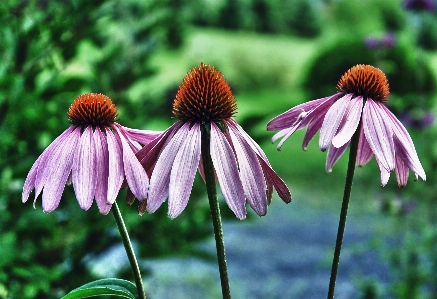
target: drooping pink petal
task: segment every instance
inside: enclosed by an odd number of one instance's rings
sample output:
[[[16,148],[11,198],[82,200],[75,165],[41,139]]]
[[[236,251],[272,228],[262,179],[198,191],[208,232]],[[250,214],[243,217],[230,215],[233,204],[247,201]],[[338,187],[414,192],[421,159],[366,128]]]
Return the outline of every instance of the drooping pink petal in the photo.
[[[122,152],[123,160],[124,172],[128,185],[130,189],[137,199],[142,200],[146,198],[149,184],[149,180],[145,170],[135,155],[128,143],[122,127],[120,126],[114,126],[114,129],[117,134],[116,137],[118,141],[122,146]]]
[[[277,150],[280,150],[283,144],[292,134],[296,132],[300,127],[299,125],[296,125],[292,127],[284,130],[277,133],[273,136],[272,141],[273,142],[277,139],[281,137],[283,137],[283,139],[279,142],[277,146]],[[283,134],[285,134],[284,136],[280,136]]]
[[[163,149],[159,156],[150,179],[149,190],[147,204],[147,211],[151,213],[155,212],[162,204],[165,201],[169,194],[170,173],[172,169],[175,158],[186,138],[188,134],[190,123],[185,123],[174,135]]]
[[[347,114],[345,116],[344,121],[344,125],[339,128],[339,132],[336,134],[332,140],[332,145],[337,148],[341,147],[346,143],[350,141],[353,135],[356,131],[361,119],[361,114],[363,106],[363,100],[362,95],[358,97],[354,98],[350,101]]]
[[[248,143],[239,135],[237,130],[232,126],[230,126],[228,131],[231,138],[233,147],[235,150],[240,170],[240,177],[246,197],[254,211],[261,216],[267,214],[267,204],[265,178],[258,160],[257,154],[253,151]]]
[[[93,131],[92,126],[88,126],[81,135],[77,149],[74,156],[72,168],[72,182],[79,205],[83,210],[87,210],[92,206],[96,188],[96,150],[94,142]]]
[[[164,133],[162,131],[142,130],[129,128],[119,125],[123,131],[124,131],[128,138],[129,138],[144,145],[144,146],[148,144],[152,141],[162,133]]]
[[[350,142],[351,141],[349,141],[345,143],[345,144],[338,148],[332,145],[329,148],[326,161],[325,167],[327,172],[332,172],[332,168],[333,168],[335,164],[346,150]]]
[[[304,151],[306,151],[309,143],[315,135],[320,129],[323,123],[327,110],[323,110],[325,111],[321,111],[321,113],[315,116],[314,117],[308,125],[308,127],[303,140],[302,147]]]
[[[107,203],[112,205],[115,201],[120,189],[124,179],[123,155],[121,145],[117,140],[113,132],[108,128],[106,128],[106,137],[108,148],[108,156],[109,166],[108,164],[109,172],[108,180]]]
[[[226,124],[235,128],[234,133],[239,134],[242,139],[245,139],[252,149],[258,155],[258,159],[262,159],[264,163],[259,162],[261,166],[265,175],[266,182],[266,193],[268,204],[270,204],[273,192],[273,188],[274,178],[269,177],[266,173],[267,170],[264,170],[264,164],[271,168],[270,162],[264,152],[261,148],[239,124],[232,118],[231,118],[223,122]],[[228,133],[225,134],[226,139],[231,146],[231,147],[235,156],[235,151],[232,146],[232,141]]]
[[[108,188],[109,166],[109,159],[108,144],[106,136],[101,130],[100,128],[96,128],[94,132],[94,141],[96,149],[96,188],[95,197],[98,208],[100,213],[104,215],[108,214],[112,206],[112,205],[108,203]]]
[[[412,140],[409,134],[405,128],[399,120],[393,114],[388,108],[383,105],[381,105],[386,114],[390,118],[394,135],[394,142],[396,154],[403,160],[407,167],[417,174],[425,181],[426,179],[426,175],[424,170],[420,162]]]
[[[409,170],[407,166],[400,157],[396,155],[395,160],[396,158],[396,167],[395,171],[398,184],[399,187],[405,187],[407,184],[409,172]]]
[[[243,219],[246,217],[245,198],[243,187],[239,177],[238,167],[233,150],[226,138],[219,128],[213,123],[211,123],[211,135],[210,146],[211,156],[220,186],[223,195],[229,207],[239,219]]]
[[[379,162],[389,173],[395,170],[394,154],[393,133],[391,126],[391,122],[382,108],[383,104],[380,105],[371,99],[367,99],[363,111],[363,124],[364,134],[371,149],[372,149],[373,153]]]
[[[44,185],[44,189],[42,197],[42,203],[43,211],[47,213],[51,212],[57,208],[59,204],[66,183],[72,168],[74,154],[77,148],[80,136],[80,130],[77,129],[70,133],[67,139],[54,150],[52,159],[48,161],[46,167],[47,171],[44,171],[44,176],[47,176],[46,181],[50,180],[50,183]]]
[[[302,116],[302,113],[309,112],[318,108],[319,106],[328,102],[330,103],[334,101],[338,97],[343,93],[337,93],[336,95],[323,98],[307,102],[294,107],[285,112],[271,120],[267,125],[267,131],[277,131],[285,129],[295,125],[295,122],[298,121],[299,117]]]
[[[177,154],[174,160],[172,169],[170,174],[169,205],[169,217],[173,219],[181,213],[187,205],[193,184],[200,158],[201,147],[201,137],[200,124],[196,122],[188,132],[188,133],[182,145],[178,150]]]
[[[137,158],[143,166],[150,178],[153,171],[154,166],[163,148],[165,148],[168,143],[179,129],[183,123],[178,121],[152,141],[142,149],[136,153]]]
[[[330,107],[325,116],[322,126],[320,130],[319,144],[319,148],[324,151],[331,145],[333,137],[334,137],[341,122],[344,116],[345,112],[352,97],[351,93],[346,95],[339,99]]]
[[[287,203],[291,202],[292,198],[291,194],[288,188],[285,183],[267,163],[260,157],[258,157],[258,159],[265,175],[267,179],[271,181],[280,198],[286,203]]]
[[[364,130],[362,125],[361,124],[360,129],[358,145],[356,163],[357,166],[361,167],[365,165],[370,161],[373,156],[373,153],[371,148],[370,147],[364,134]]]
[[[390,172],[385,169],[385,168],[376,157],[375,157],[377,164],[380,170],[381,187],[383,187],[388,183],[390,175]]]
[[[35,201],[41,192],[49,176],[44,176],[44,171],[51,171],[48,168],[49,163],[53,158],[54,153],[58,147],[60,147],[64,142],[71,134],[78,127],[71,126],[66,130],[51,143],[43,152],[37,160],[32,167],[24,184],[22,198],[23,202],[27,201],[29,195],[33,188],[35,188]]]

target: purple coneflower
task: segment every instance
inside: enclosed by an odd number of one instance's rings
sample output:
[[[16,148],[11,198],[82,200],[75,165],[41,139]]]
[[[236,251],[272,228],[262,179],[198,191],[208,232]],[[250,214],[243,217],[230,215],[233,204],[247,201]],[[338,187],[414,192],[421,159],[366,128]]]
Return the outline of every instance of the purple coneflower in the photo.
[[[202,64],[187,74],[179,88],[173,106],[173,113],[179,120],[152,142],[137,153],[138,158],[150,177],[149,191],[147,200],[140,203],[140,214],[147,212],[152,213],[156,211],[168,197],[169,204],[169,216],[173,218],[177,217],[187,205],[197,168],[203,177],[203,169],[201,153],[201,137],[202,131],[210,133],[210,152],[216,176],[227,204],[239,219],[244,219],[246,214],[246,199],[258,215],[265,215],[267,211],[267,206],[271,198],[274,186],[280,197],[287,203],[291,201],[291,195],[286,185],[271,167],[265,154],[252,138],[246,133],[232,117],[235,113],[237,106],[229,86],[221,73],[211,66]]]
[[[160,132],[136,130],[121,126],[114,120],[117,116],[117,109],[109,97],[102,94],[91,93],[80,96],[74,100],[67,113],[72,125],[53,141],[38,158],[30,170],[23,187],[22,201],[26,202],[31,191],[35,188],[35,201],[42,191],[42,205],[44,212],[51,212],[58,207],[66,182],[72,182],[80,207],[86,211],[90,208],[95,197],[100,213],[107,214],[110,210],[125,179],[132,193],[138,198],[142,199],[146,197],[149,180],[146,173],[134,154],[141,148],[140,143],[147,144],[155,138]]]
[[[304,103],[297,106],[276,117],[267,124],[267,130],[280,131],[273,136],[273,142],[282,137],[278,145],[278,151],[286,139],[297,130],[308,126],[303,142],[303,149],[306,150],[307,146],[318,130],[320,129],[319,146],[322,151],[328,150],[326,169],[329,173],[348,146],[354,133],[359,129],[359,140],[356,160],[357,166],[365,166],[374,155],[381,172],[381,183],[384,187],[388,181],[391,172],[395,171],[399,186],[405,186],[407,182],[409,169],[424,180],[426,180],[425,172],[419,160],[413,143],[407,131],[400,121],[386,107],[383,103],[388,101],[389,87],[385,74],[379,69],[369,65],[356,65],[350,69],[342,76],[337,85],[338,93],[331,96]]]

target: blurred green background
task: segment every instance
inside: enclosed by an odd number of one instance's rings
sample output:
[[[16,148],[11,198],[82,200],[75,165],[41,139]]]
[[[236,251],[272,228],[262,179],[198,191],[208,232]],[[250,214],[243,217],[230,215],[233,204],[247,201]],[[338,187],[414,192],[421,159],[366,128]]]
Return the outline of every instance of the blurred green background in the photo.
[[[124,127],[163,130],[173,123],[171,105],[178,87],[186,73],[201,62],[212,65],[222,72],[232,88],[238,104],[237,120],[265,151],[277,173],[287,182],[294,196],[292,203],[286,206],[275,197],[271,210],[300,208],[320,215],[339,212],[347,158],[343,157],[328,175],[323,167],[327,156],[318,149],[316,140],[311,143],[307,152],[301,150],[303,131],[297,133],[287,141],[279,153],[269,141],[273,134],[264,128],[271,118],[300,103],[335,93],[336,82],[344,72],[357,63],[371,64],[382,69],[388,77],[391,89],[389,107],[408,127],[429,181],[413,183],[412,175],[406,189],[398,189],[394,173],[387,187],[380,189],[379,172],[374,160],[356,172],[351,202],[352,214],[371,215],[382,233],[358,246],[376,249],[387,263],[392,275],[387,283],[365,279],[355,286],[363,298],[437,298],[437,212],[435,208],[437,153],[437,128],[434,121],[436,97],[437,53],[437,12],[405,10],[400,0],[356,0],[169,0],[123,1],[109,0],[33,1],[5,0],[0,5],[0,186],[0,298],[58,298],[75,287],[99,277],[90,264],[120,242],[113,217],[100,215],[95,205],[86,213],[79,208],[71,187],[66,187],[59,209],[49,214],[43,214],[39,198],[34,210],[31,203],[21,204],[21,189],[28,171],[41,152],[69,125],[66,113],[73,100],[83,93],[100,92],[109,96],[119,108],[118,120]],[[120,192],[118,200],[140,259],[159,259],[179,257],[195,257],[215,263],[214,255],[195,245],[210,240],[213,233],[202,180],[197,177],[187,209],[175,220],[168,219],[166,203],[153,215],[138,216],[136,208],[123,204],[125,191]],[[260,225],[274,213],[259,219],[250,211],[245,225]],[[122,267],[110,275],[132,280],[129,268]],[[227,222],[232,223],[236,219],[224,204],[222,210]],[[149,270],[145,265],[142,270],[147,282]],[[305,212],[295,215],[305,223]],[[294,238],[291,230],[285,238]]]

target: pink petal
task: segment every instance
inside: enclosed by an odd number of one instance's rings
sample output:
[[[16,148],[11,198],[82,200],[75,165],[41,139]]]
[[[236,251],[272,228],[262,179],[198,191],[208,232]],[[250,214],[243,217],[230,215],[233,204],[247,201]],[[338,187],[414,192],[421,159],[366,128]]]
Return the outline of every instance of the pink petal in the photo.
[[[271,169],[270,163],[266,155],[259,145],[252,139],[236,121],[232,118],[224,122],[229,126],[233,126],[235,128],[234,132],[239,135],[243,139],[245,139],[252,149],[258,156],[258,159],[262,159],[264,163],[261,163],[261,168],[263,168],[264,173],[266,181],[266,192],[268,204],[270,204],[272,198],[273,192],[273,180],[265,173],[264,168],[264,164],[268,166]],[[225,134],[226,140],[230,141],[229,134]],[[235,150],[231,147],[235,156]]]
[[[246,197],[252,207],[258,215],[265,215],[267,211],[266,185],[264,176],[257,155],[250,146],[246,140],[241,137],[233,126],[229,126],[229,134],[231,137],[233,148],[235,149],[240,170],[240,177]]]
[[[79,205],[84,210],[88,210],[92,205],[95,193],[96,185],[96,150],[94,142],[92,126],[88,126],[81,135],[79,142],[78,148],[74,156],[72,168],[72,182]]]
[[[315,135],[320,129],[323,123],[327,110],[323,110],[325,111],[321,111],[321,113],[315,116],[314,117],[309,124],[306,132],[304,137],[302,147],[304,151],[306,151],[309,143]]]
[[[388,172],[394,171],[395,167],[394,156],[394,152],[393,135],[390,118],[385,114],[383,109],[380,108],[384,106],[383,104],[379,105],[370,99],[367,99],[363,111],[363,125],[365,136],[374,155]]]
[[[292,134],[296,132],[296,130],[300,129],[301,128],[298,123],[298,125],[295,126],[285,130],[281,131],[274,136],[273,135],[272,141],[273,143],[276,137],[280,138],[277,135],[280,133],[285,133],[284,138],[279,142],[277,146],[277,150],[280,150],[283,144]]]
[[[107,202],[108,204],[112,205],[115,201],[120,189],[124,179],[123,159],[123,155],[121,145],[117,140],[113,132],[108,128],[106,128],[106,136],[108,148],[108,157],[109,165],[108,163],[109,173],[108,179]]]
[[[129,139],[131,139],[144,145],[147,145],[162,133],[164,133],[162,131],[142,130],[134,129],[126,127],[119,125]]]
[[[178,121],[152,141],[142,149],[136,153],[138,159],[143,166],[150,178],[153,171],[154,166],[163,148],[165,148],[168,143],[179,129],[183,123]]]
[[[403,160],[398,156],[395,157],[396,161],[396,172],[395,170],[397,180],[399,187],[405,187],[407,184],[409,172],[409,170],[405,163],[404,164]]]
[[[142,200],[146,198],[149,184],[149,180],[145,170],[135,155],[128,143],[124,134],[123,128],[120,126],[114,126],[114,130],[115,130],[117,134],[116,136],[118,141],[122,146],[124,171],[129,188],[137,199]]]
[[[222,193],[229,207],[239,219],[244,219],[246,216],[245,199],[243,187],[240,180],[236,158],[232,148],[224,135],[218,127],[213,123],[211,123],[211,139],[210,144],[211,156],[218,179]]]
[[[170,176],[169,197],[169,217],[173,219],[181,213],[187,205],[192,188],[197,168],[200,160],[201,144],[201,138],[200,125],[199,123],[195,123],[188,133],[182,145],[178,150],[177,154],[174,160]]]
[[[325,167],[327,172],[332,172],[332,169],[335,164],[346,150],[350,142],[349,140],[347,143],[338,148],[332,145],[329,148],[326,163]]]
[[[48,161],[43,175],[46,176],[42,200],[43,211],[48,213],[53,211],[58,207],[64,188],[72,168],[74,154],[77,149],[77,145],[80,137],[80,129],[76,129],[69,135],[67,139],[54,150],[52,154],[52,159]]]
[[[286,203],[290,203],[292,199],[291,194],[288,188],[285,183],[268,164],[260,157],[258,159],[260,163],[264,173],[267,179],[271,181],[277,192],[279,197]]]
[[[426,178],[426,174],[420,162],[412,140],[410,136],[405,128],[399,120],[384,105],[381,105],[383,110],[384,110],[391,121],[391,126],[393,130],[394,136],[394,143],[396,154],[403,160],[407,167],[411,169],[415,173],[419,175],[425,182]]]
[[[170,173],[176,156],[187,137],[189,130],[190,123],[185,123],[174,135],[163,149],[159,156],[150,179],[149,190],[147,205],[147,211],[151,213],[155,212],[162,204],[165,201],[169,194]]]
[[[47,147],[34,164],[31,169],[29,173],[23,188],[23,202],[26,201],[32,189],[35,188],[35,201],[43,189],[45,184],[48,177],[44,175],[44,172],[47,171],[47,166],[49,162],[53,159],[53,154],[58,148],[62,146],[65,141],[74,131],[77,127],[71,126],[59,136]]]
[[[320,131],[319,144],[319,148],[324,151],[331,145],[333,137],[334,137],[341,122],[344,116],[346,110],[352,97],[351,93],[346,95],[336,101],[329,109],[326,114]]]
[[[112,205],[108,203],[108,188],[109,166],[109,159],[108,144],[106,136],[100,129],[101,128],[96,128],[94,132],[94,141],[96,149],[96,186],[95,197],[98,208],[100,213],[104,215],[108,214],[112,206]]]
[[[384,166],[380,163],[380,161],[376,159],[378,167],[379,167],[380,171],[381,183],[381,187],[384,187],[388,182],[390,176],[390,172],[386,170]]]
[[[267,125],[267,131],[277,131],[285,129],[295,125],[302,113],[309,112],[316,109],[320,106],[328,102],[331,104],[335,99],[337,97],[343,93],[337,93],[336,95],[315,100],[303,103],[299,105],[292,108],[271,120]]]
[[[346,143],[350,141],[354,133],[355,133],[360,122],[362,109],[363,109],[363,98],[361,96],[351,99],[350,104],[349,102],[348,112],[344,119],[344,124],[341,128],[339,132],[336,134],[332,140],[332,144],[337,148],[341,147]]]
[[[365,165],[370,161],[373,156],[373,153],[368,143],[364,134],[364,130],[362,125],[361,124],[360,129],[358,145],[356,163],[359,167],[361,167]]]

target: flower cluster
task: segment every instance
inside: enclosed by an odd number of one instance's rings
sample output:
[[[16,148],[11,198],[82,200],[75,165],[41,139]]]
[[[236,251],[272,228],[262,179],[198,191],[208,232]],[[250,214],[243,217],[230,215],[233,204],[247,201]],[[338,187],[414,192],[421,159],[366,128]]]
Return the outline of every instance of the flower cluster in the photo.
[[[65,186],[68,182],[72,183],[81,209],[88,210],[95,199],[101,214],[107,214],[115,200],[125,178],[129,187],[137,198],[146,198],[149,180],[146,173],[134,154],[141,148],[141,144],[146,145],[156,137],[161,132],[146,131],[131,129],[118,124],[115,120],[117,116],[117,109],[110,98],[102,94],[91,93],[82,95],[75,99],[67,114],[72,125],[50,144],[35,162],[30,170],[23,187],[22,199],[25,203],[28,199],[31,191],[35,188],[35,201],[42,192],[42,204],[44,212],[51,212],[58,207]]]
[[[356,65],[350,69],[342,76],[337,85],[338,92],[334,95],[304,103],[295,107],[276,117],[267,124],[267,130],[280,131],[273,136],[273,142],[280,138],[284,138],[279,142],[278,149],[280,149],[284,141],[297,130],[308,126],[303,142],[304,151],[316,133],[320,129],[319,146],[322,151],[329,150],[326,162],[326,169],[329,173],[335,164],[347,148],[354,134],[359,134],[358,150],[356,161],[359,166],[365,166],[374,155],[381,172],[381,182],[382,186],[387,184],[391,171],[395,171],[399,186],[405,186],[407,182],[409,169],[419,176],[426,181],[425,172],[419,160],[413,143],[406,129],[393,113],[388,110],[384,103],[388,101],[389,87],[385,74],[379,69],[369,65]]]
[[[262,150],[256,143],[238,124],[233,117],[236,110],[236,104],[230,88],[222,74],[212,67],[203,63],[187,74],[179,88],[173,106],[173,113],[179,120],[156,139],[138,152],[137,156],[150,176],[150,185],[147,202],[140,206],[140,213],[148,212],[152,213],[158,209],[167,198],[169,202],[169,216],[173,218],[179,215],[187,204],[197,169],[203,174],[202,160],[200,144],[202,131],[210,134],[210,148],[211,156],[218,182],[227,204],[239,219],[245,218],[246,212],[245,204],[246,200],[258,215],[265,215],[267,211],[267,205],[271,199],[273,187],[277,190],[279,196],[286,202],[291,202],[291,194],[283,181],[272,169],[266,156]]]
[[[114,121],[117,116],[117,108],[107,96],[100,94],[86,94],[76,98],[67,113],[72,125],[49,145],[33,165],[24,184],[22,198],[23,202],[27,201],[31,191],[35,188],[35,201],[42,192],[42,203],[44,212],[51,212],[58,207],[65,186],[68,182],[72,182],[80,207],[85,210],[89,209],[95,199],[101,214],[107,214],[111,208],[121,187],[125,186],[129,188],[129,203],[134,197],[140,200],[140,214],[146,211],[153,213],[168,197],[169,203],[169,216],[173,218],[179,215],[187,205],[197,168],[203,174],[202,158],[200,148],[201,134],[210,134],[210,152],[216,176],[226,202],[238,218],[243,219],[246,214],[246,199],[258,215],[265,215],[274,187],[285,202],[291,202],[291,194],[282,179],[273,171],[265,154],[252,138],[243,130],[233,118],[237,105],[229,86],[221,73],[209,65],[203,64],[189,72],[180,87],[173,104],[173,114],[180,120],[163,132],[143,131],[126,128]]]

